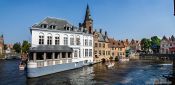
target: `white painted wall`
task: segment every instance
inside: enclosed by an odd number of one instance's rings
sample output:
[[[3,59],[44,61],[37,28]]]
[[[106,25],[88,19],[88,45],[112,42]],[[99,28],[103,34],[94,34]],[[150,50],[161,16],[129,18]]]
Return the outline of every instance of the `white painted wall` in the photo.
[[[44,45],[47,45],[47,36],[50,35],[52,36],[52,45],[55,45],[55,36],[58,35],[60,36],[60,45],[64,45],[64,36],[67,35],[68,37],[68,46],[72,48],[74,49],[72,50],[78,50],[78,53],[80,50],[80,55],[81,57],[78,56],[78,58],[73,58],[73,62],[76,62],[88,60],[89,63],[90,61],[93,62],[93,35],[91,34],[87,34],[80,32],[76,32],[70,31],[72,32],[68,31],[70,32],[67,31],[53,30],[42,29],[40,28],[32,28],[32,38],[31,36],[32,40],[31,38],[32,44],[31,43],[32,47],[35,47],[39,45],[39,35],[40,33],[44,34]],[[92,49],[92,56],[85,57],[85,50],[83,54],[83,49]],[[80,38],[80,45],[75,45],[76,43],[76,36],[79,36]],[[70,45],[70,37],[73,36],[74,38],[74,45]],[[85,46],[85,39],[88,39],[88,46]],[[92,46],[89,46],[89,40],[92,40]],[[74,52],[73,55],[74,57]]]

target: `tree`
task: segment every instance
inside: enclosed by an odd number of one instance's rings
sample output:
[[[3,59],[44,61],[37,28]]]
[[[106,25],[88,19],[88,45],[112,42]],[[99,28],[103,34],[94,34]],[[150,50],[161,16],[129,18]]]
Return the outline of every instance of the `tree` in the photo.
[[[15,52],[20,53],[21,49],[21,44],[18,42],[13,45],[13,50],[14,48]]]
[[[154,53],[158,53],[160,48],[160,41],[161,41],[157,36],[153,36],[152,38],[151,36],[151,48]]]
[[[143,38],[141,41],[141,49],[147,52],[149,51],[151,44],[151,43],[150,39]]]
[[[24,40],[22,44],[22,48],[21,46],[22,50],[23,51],[21,52],[26,53],[28,52],[31,45],[28,41]]]

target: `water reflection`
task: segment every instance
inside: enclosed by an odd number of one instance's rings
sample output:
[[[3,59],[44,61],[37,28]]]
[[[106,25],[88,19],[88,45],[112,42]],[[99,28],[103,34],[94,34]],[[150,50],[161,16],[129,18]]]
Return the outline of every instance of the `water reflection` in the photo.
[[[132,84],[136,85],[147,84],[155,84],[157,80],[157,82],[169,82],[161,75],[167,74],[171,72],[172,66],[170,65],[157,64],[157,63],[149,61],[130,61],[132,62],[119,63],[115,63],[115,66],[111,68],[107,68],[103,63],[96,64],[90,67],[89,66],[83,67],[82,68],[68,71],[56,73],[51,75],[46,76],[32,79],[28,79],[28,84],[31,85],[59,85],[95,85],[105,85],[103,84],[110,85],[119,85]]]
[[[27,85],[25,84],[32,85],[105,85],[131,85],[131,84],[136,85],[150,84],[152,85],[158,83],[168,84],[172,83],[168,81],[161,75],[165,75],[171,73],[172,73],[172,65],[170,64],[164,64],[151,61],[145,61],[141,60],[137,61],[132,61],[123,63],[117,62],[119,63],[115,63],[114,67],[110,68],[107,68],[105,64],[102,63],[96,64],[92,66],[87,66],[80,68],[72,70],[57,73],[41,77],[29,79],[26,79],[26,75],[24,71],[19,71],[18,67],[19,63],[19,60],[1,60],[0,63],[0,85]]]
[[[20,62],[20,60],[14,59],[12,60],[0,60],[0,85],[25,85],[26,83],[26,78],[25,74],[26,75],[24,71],[19,71],[18,66]]]

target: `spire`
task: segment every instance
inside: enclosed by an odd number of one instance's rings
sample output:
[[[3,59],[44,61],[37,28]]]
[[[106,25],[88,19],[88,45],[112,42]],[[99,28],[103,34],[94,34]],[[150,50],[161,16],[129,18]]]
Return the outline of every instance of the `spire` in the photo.
[[[85,17],[85,21],[88,20],[93,20],[91,18],[90,11],[88,3],[87,5]]]

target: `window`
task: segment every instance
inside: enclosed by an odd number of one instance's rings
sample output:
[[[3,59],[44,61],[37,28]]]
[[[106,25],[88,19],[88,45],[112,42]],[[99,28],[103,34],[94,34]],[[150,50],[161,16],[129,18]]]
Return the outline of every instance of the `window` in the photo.
[[[114,56],[114,52],[112,52],[112,56]]]
[[[55,38],[55,45],[59,45],[59,39],[60,41],[58,34]]]
[[[89,49],[89,57],[93,56],[92,55],[92,49]]]
[[[98,47],[98,45],[99,44],[95,43],[95,47]]]
[[[118,48],[119,51],[122,51],[122,48]]]
[[[92,46],[92,40],[89,40],[89,46]]]
[[[41,28],[47,28],[47,24],[43,24],[42,23]]]
[[[76,50],[74,50],[74,57],[78,57],[78,51]]]
[[[108,51],[108,55],[110,55],[110,51]]]
[[[85,46],[88,46],[88,39],[85,39]]]
[[[103,44],[103,48],[105,48],[105,44]]]
[[[99,55],[101,55],[101,50],[99,50]]]
[[[40,34],[39,37],[39,44],[44,44],[44,34]]]
[[[96,51],[95,49],[94,54],[97,54],[97,50]]]
[[[74,45],[74,37],[72,35],[70,38],[70,45]]]
[[[47,45],[52,45],[52,37],[50,33],[47,37]]]
[[[80,38],[81,37],[77,36],[76,41],[76,45],[80,45]]]
[[[79,49],[79,58],[81,58],[81,51]]]
[[[105,55],[105,51],[103,51],[103,55]]]
[[[66,34],[64,37],[64,45],[68,45],[68,38]]]
[[[101,43],[99,43],[99,47],[101,47]]]
[[[88,49],[85,49],[85,55],[87,58],[88,54]]]
[[[51,25],[50,27],[51,29],[55,29],[57,27],[55,25]]]

